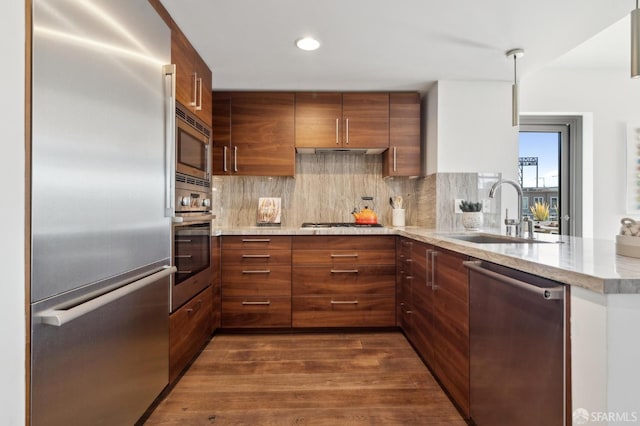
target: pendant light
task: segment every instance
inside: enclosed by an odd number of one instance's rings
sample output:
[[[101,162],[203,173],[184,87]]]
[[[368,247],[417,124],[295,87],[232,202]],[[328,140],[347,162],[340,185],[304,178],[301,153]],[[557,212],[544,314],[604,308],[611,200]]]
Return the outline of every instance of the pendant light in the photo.
[[[524,50],[519,48],[513,49],[506,52],[507,59],[513,57],[514,63],[514,82],[512,86],[512,126],[517,127],[519,124],[519,98],[518,94],[519,86],[518,88],[517,69],[517,59],[524,56]]]
[[[630,16],[631,24],[631,78],[636,78],[640,77],[640,10],[638,7],[638,0],[636,0],[636,8],[632,11]]]

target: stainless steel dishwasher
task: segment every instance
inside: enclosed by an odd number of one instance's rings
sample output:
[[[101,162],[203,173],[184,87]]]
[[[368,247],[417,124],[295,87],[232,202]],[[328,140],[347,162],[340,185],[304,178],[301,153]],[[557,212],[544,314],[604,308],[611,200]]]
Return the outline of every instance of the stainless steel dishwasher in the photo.
[[[470,272],[470,388],[471,418],[479,426],[520,425],[551,426],[565,424],[566,388],[565,286],[553,281],[487,262],[474,260],[464,263]]]

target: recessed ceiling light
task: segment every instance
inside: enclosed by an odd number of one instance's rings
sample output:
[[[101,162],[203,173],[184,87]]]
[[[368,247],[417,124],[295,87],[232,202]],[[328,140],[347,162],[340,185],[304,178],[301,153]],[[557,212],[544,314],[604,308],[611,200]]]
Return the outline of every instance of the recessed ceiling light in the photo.
[[[302,50],[311,51],[318,49],[320,45],[319,41],[311,37],[305,37],[297,40],[296,41],[296,46]]]

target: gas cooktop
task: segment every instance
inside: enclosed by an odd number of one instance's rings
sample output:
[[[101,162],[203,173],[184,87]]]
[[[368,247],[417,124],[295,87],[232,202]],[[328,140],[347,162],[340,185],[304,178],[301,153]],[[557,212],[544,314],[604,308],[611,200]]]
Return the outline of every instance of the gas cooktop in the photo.
[[[320,223],[312,222],[306,222],[301,225],[302,228],[327,228],[350,227],[364,228],[373,227],[383,227],[383,224],[361,224],[342,222],[318,222]]]

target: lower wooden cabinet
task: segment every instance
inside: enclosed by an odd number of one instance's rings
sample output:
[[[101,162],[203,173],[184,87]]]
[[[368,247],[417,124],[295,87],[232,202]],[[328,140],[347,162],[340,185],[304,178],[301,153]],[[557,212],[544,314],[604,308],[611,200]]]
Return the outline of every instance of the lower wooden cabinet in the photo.
[[[467,256],[441,249],[435,248],[432,264],[434,295],[433,299],[434,337],[434,361],[432,367],[439,379],[466,417],[470,417],[470,380],[469,327],[469,294],[468,271],[463,265],[463,261],[468,260]]]
[[[222,303],[222,321],[223,327],[230,328],[279,328],[283,327],[287,328],[291,326],[291,296],[249,297],[224,297]]]
[[[395,236],[301,236],[293,238],[292,261],[292,327],[381,327],[394,326],[396,322],[395,303]]]
[[[223,328],[291,328],[291,236],[224,236],[222,242],[222,311],[221,324]]]
[[[400,310],[398,321],[404,332],[422,358],[430,367],[464,415],[468,418],[470,414],[469,335],[469,320],[468,273],[462,262],[468,260],[466,256],[416,241],[401,238],[399,245],[403,252],[398,255],[398,282],[400,287],[397,294],[403,299],[398,306]]]
[[[393,326],[395,319],[394,297],[386,296],[372,296],[352,295],[335,296],[305,296],[293,297],[293,327],[378,327]]]
[[[209,286],[202,291],[170,316],[169,380],[171,383],[175,380],[209,339],[212,332],[212,317],[213,295],[211,286]]]

